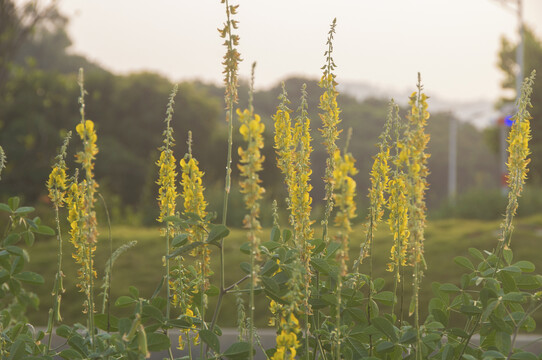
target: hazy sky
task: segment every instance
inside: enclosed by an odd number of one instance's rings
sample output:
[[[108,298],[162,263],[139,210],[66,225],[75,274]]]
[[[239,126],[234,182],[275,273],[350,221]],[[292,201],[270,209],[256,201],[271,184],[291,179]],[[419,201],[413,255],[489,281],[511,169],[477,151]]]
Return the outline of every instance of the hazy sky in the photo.
[[[426,91],[430,95],[457,100],[494,100],[499,96],[501,75],[496,65],[501,35],[517,40],[517,17],[515,11],[494,0],[238,0],[231,3],[241,5],[235,18],[240,21],[238,33],[241,37],[239,50],[244,60],[240,67],[240,76],[248,78],[252,61],[257,61],[256,88],[272,86],[289,75],[319,76],[324,60],[325,42],[330,23],[335,16],[338,23],[334,46],[338,81],[362,81],[384,88],[399,90],[414,89],[417,72],[421,72]],[[112,71],[122,73],[147,69],[166,75],[173,80],[198,79],[221,82],[223,47],[217,30],[225,20],[224,5],[218,0],[60,0],[60,10],[71,18],[69,32],[74,43],[72,50],[85,55]],[[525,21],[542,38],[542,0],[523,0]]]

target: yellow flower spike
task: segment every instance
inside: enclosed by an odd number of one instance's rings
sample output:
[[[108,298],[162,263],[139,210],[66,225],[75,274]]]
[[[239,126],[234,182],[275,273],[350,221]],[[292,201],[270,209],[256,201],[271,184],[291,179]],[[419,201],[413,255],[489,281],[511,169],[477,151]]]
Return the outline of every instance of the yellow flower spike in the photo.
[[[524,80],[521,90],[521,95],[517,103],[517,112],[513,118],[514,122],[508,137],[508,157],[507,166],[508,170],[507,179],[507,183],[509,188],[508,201],[505,218],[501,225],[502,233],[500,240],[499,253],[501,253],[506,247],[510,246],[512,230],[513,228],[512,222],[518,207],[518,199],[521,195],[528,171],[527,167],[530,161],[528,157],[531,153],[529,149],[529,142],[531,135],[530,121],[531,117],[528,108],[532,106],[530,100],[533,90],[533,86],[536,73],[534,70],[530,76]]]
[[[254,294],[255,288],[259,282],[259,266],[256,262],[260,260],[260,234],[261,230],[260,219],[260,200],[262,199],[265,189],[260,185],[261,181],[258,173],[263,170],[263,163],[265,159],[260,150],[264,147],[263,134],[265,128],[259,115],[254,114],[252,105],[254,89],[254,76],[255,62],[252,66],[252,72],[249,96],[249,108],[242,112],[238,111],[238,119],[241,124],[240,131],[245,142],[246,148],[240,151],[240,157],[238,166],[241,175],[240,186],[244,201],[246,210],[248,211],[243,220],[244,227],[248,229],[247,236],[250,247],[250,275],[249,298],[249,313],[246,325],[248,328],[248,340],[251,345],[250,352],[252,355],[252,345],[255,341],[254,334]]]
[[[333,180],[335,185],[334,202],[337,209],[334,221],[335,225],[340,228],[339,233],[336,237],[336,240],[341,243],[341,247],[337,254],[337,260],[340,264],[341,276],[345,276],[347,272],[347,266],[349,246],[349,236],[352,231],[351,221],[356,215],[356,205],[354,201],[356,193],[356,183],[352,177],[358,172],[354,165],[355,161],[351,154],[341,155],[341,151],[337,149],[334,153],[335,167],[333,174]]]
[[[206,208],[208,204],[205,199],[204,194],[205,189],[203,185],[202,178],[204,174],[199,168],[199,163],[190,153],[180,160],[181,178],[181,196],[184,208],[183,213],[186,215],[193,214],[203,220],[207,215]],[[210,287],[209,276],[213,274],[210,265],[210,249],[206,246],[200,246],[190,254],[196,258],[198,277],[202,278],[204,291]],[[202,240],[207,230],[203,224],[193,225],[188,229],[188,238],[189,242],[203,241]],[[192,291],[196,292],[202,290],[196,286]],[[190,132],[189,137],[192,137]]]
[[[157,220],[163,222],[164,217],[173,216],[175,213],[177,193],[176,188],[176,176],[177,178],[175,159],[171,149],[163,149],[160,155],[160,157],[156,164],[159,168],[159,178],[157,182],[159,186],[159,195],[157,199],[159,202],[160,214]]]
[[[408,229],[408,200],[405,195],[407,191],[405,181],[404,174],[397,174],[395,179],[389,182],[389,194],[388,208],[390,212],[388,221],[389,227],[393,235],[394,243],[391,250],[390,261],[388,264],[388,271],[393,272],[397,267],[406,265],[407,261],[407,253],[409,232]],[[399,276],[397,281],[400,281]]]
[[[47,187],[49,191],[49,197],[54,204],[59,207],[63,206],[65,200],[66,186],[66,174],[65,167],[59,167],[59,165],[55,165],[50,174],[47,183]]]

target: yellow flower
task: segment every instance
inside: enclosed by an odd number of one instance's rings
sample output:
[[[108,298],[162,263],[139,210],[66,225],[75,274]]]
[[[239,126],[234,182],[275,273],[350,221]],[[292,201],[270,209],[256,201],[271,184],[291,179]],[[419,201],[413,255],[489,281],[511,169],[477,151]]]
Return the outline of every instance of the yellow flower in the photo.
[[[73,245],[76,251],[71,255],[80,266],[78,273],[78,282],[77,287],[83,292],[88,295],[90,290],[91,277],[96,277],[96,273],[93,268],[93,257],[96,247],[93,243],[92,239],[96,234],[88,234],[94,229],[93,218],[88,215],[86,205],[85,191],[86,187],[86,180],[79,184],[75,181],[71,184],[67,193],[66,202],[68,210],[68,221],[70,225],[70,241]],[[83,312],[87,311],[88,303],[86,300]]]
[[[324,219],[322,220],[323,230],[322,240],[327,244],[329,240],[328,229],[328,223],[334,207],[333,202],[334,185],[333,177],[335,169],[335,160],[334,155],[337,149],[336,142],[341,131],[337,128],[340,122],[339,116],[341,111],[337,102],[338,91],[336,89],[335,75],[333,73],[335,65],[332,56],[333,48],[332,44],[336,23],[334,19],[328,35],[327,43],[328,47],[326,54],[326,63],[323,67],[324,72],[318,85],[325,91],[320,97],[319,107],[323,112],[319,114],[323,126],[319,129],[322,135],[323,141],[327,154],[325,173],[324,177],[325,187],[325,193],[324,198],[326,202],[324,209]]]
[[[204,218],[207,214],[206,209],[207,203],[204,198],[203,192],[204,188],[202,184],[202,180],[203,172],[199,170],[198,163],[196,159],[189,156],[187,162],[186,158],[181,159],[180,163],[181,171],[181,181],[182,191],[181,195],[184,200],[184,214],[192,213],[195,214],[201,218]]]
[[[351,221],[356,215],[356,206],[354,199],[356,192],[356,182],[352,178],[358,171],[355,167],[355,161],[351,154],[345,154],[341,156],[340,150],[337,149],[333,155],[335,166],[333,173],[333,181],[335,185],[335,191],[334,195],[335,206],[338,209],[334,220],[336,226],[341,229],[336,238],[341,244],[341,247],[337,254],[337,259],[340,263],[341,275],[345,277],[347,270],[347,266],[349,246],[349,234],[352,232]]]
[[[66,175],[65,168],[55,166],[52,170],[49,176],[47,183],[47,187],[49,191],[49,197],[53,203],[59,207],[62,207],[65,199],[66,185]]]
[[[409,219],[409,229],[413,237],[409,245],[413,250],[413,265],[422,263],[423,253],[424,232],[426,216],[425,195],[428,185],[426,178],[429,173],[427,166],[427,159],[430,157],[425,152],[430,136],[425,133],[425,129],[429,116],[427,100],[427,96],[421,92],[422,87],[419,83],[419,91],[412,94],[409,101],[411,109],[407,118],[410,124],[410,129],[406,134],[406,142],[404,146],[408,148],[407,152],[409,156],[406,166],[408,180],[407,185],[408,196],[411,200],[411,209]]]
[[[176,169],[175,158],[172,151],[169,149],[165,149],[160,153],[160,158],[157,162],[159,169],[159,178],[157,182],[159,186],[159,194],[158,198],[160,211],[160,214],[157,220],[161,223],[165,217],[173,216],[175,213],[177,193],[176,188],[176,180],[177,174],[175,170]]]
[[[408,200],[406,196],[406,188],[405,179],[403,174],[398,174],[397,177],[389,182],[389,195],[388,208],[390,212],[388,222],[391,231],[393,235],[394,246],[392,246],[390,258],[390,263],[388,263],[388,271],[393,271],[399,266],[405,266],[407,262],[407,257],[408,241],[410,234],[408,227]]]
[[[180,161],[181,175],[181,186],[182,190],[181,195],[183,199],[184,209],[183,213],[187,215],[192,214],[197,216],[201,219],[205,218],[207,214],[206,209],[207,204],[203,193],[205,189],[202,184],[202,178],[204,174],[198,167],[198,161],[189,154]],[[204,287],[206,290],[209,286],[208,278],[212,273],[210,266],[210,249],[206,246],[200,246],[191,255],[199,257],[197,269],[198,273],[202,274],[205,282]],[[205,228],[199,225],[194,225],[188,230],[189,242],[201,241],[205,233]]]
[[[287,177],[286,182],[287,186],[290,186],[291,181],[290,177],[292,164],[292,155],[291,147],[293,142],[292,135],[292,127],[289,113],[290,109],[281,109],[279,108],[273,118],[275,126],[274,148],[277,150],[277,166],[283,173]]]
[[[312,174],[310,158],[312,151],[310,129],[310,120],[307,113],[306,86],[303,85],[301,105],[293,127],[290,115],[290,110],[285,106],[289,102],[283,85],[283,91],[280,97],[282,101],[274,117],[275,133],[275,147],[277,155],[277,165],[284,175],[288,196],[288,205],[290,209],[290,222],[294,229],[294,236],[302,257],[302,261],[309,271],[308,264],[310,258],[308,241],[313,237],[312,223],[310,219],[312,199],[309,194],[312,189],[310,182],[310,175]]]
[[[243,221],[244,227],[250,230],[248,236],[252,251],[257,260],[260,255],[259,245],[260,240],[256,233],[262,229],[259,221],[260,211],[259,201],[263,196],[265,189],[260,185],[261,181],[258,174],[263,168],[263,164],[265,157],[260,153],[264,145],[263,138],[263,134],[265,127],[261,121],[260,116],[247,109],[242,112],[238,108],[237,112],[238,118],[241,123],[240,130],[244,140],[247,144],[246,150],[241,147],[238,150],[240,158],[238,166],[242,180],[239,182],[245,203],[245,207],[249,212],[245,217]],[[256,284],[257,280],[256,276],[251,280]]]
[[[95,157],[98,152],[98,148],[96,144],[97,140],[97,135],[94,128],[94,124],[91,120],[87,120],[83,123],[79,123],[76,127],[76,130],[84,144],[84,148],[83,152],[79,152],[76,156],[77,162],[81,163],[83,167],[88,173],[90,178],[92,178],[92,171],[94,167],[93,160],[95,160]]]
[[[276,351],[272,359],[294,359],[297,353],[297,349],[300,345],[297,335],[301,330],[297,318],[291,313],[284,315],[284,312],[281,318],[280,325],[281,330],[276,337]]]
[[[189,329],[181,330],[178,340],[179,345],[178,345],[177,349],[182,350],[184,350],[186,344],[183,338],[183,333],[185,338],[186,337],[189,342],[191,337],[190,334],[193,333],[195,334],[193,338],[192,339],[192,343],[195,345],[199,344],[199,334],[197,330],[196,324],[192,324],[190,331]],[[194,313],[191,309],[187,308],[185,313],[184,315],[192,318],[194,317]]]

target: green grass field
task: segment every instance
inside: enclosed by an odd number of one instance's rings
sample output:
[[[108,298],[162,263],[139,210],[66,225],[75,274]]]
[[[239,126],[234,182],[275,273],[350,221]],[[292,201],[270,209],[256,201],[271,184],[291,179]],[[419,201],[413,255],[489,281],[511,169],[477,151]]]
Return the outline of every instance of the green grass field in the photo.
[[[468,248],[476,247],[482,250],[491,250],[496,246],[499,227],[499,221],[438,220],[430,221],[426,231],[425,256],[428,267],[423,280],[421,296],[422,304],[426,304],[431,294],[431,283],[437,280],[443,282],[458,282],[464,270],[453,262],[453,257],[461,255],[468,257]],[[138,244],[126,252],[117,261],[113,269],[112,286],[112,300],[127,293],[130,285],[138,287],[141,297],[150,297],[159,283],[164,272],[162,258],[165,252],[164,238],[160,237],[159,228],[150,228],[123,226],[116,226],[112,228],[113,249],[135,239]],[[31,260],[28,269],[44,275],[45,285],[31,288],[40,296],[41,303],[38,311],[31,311],[29,315],[32,322],[39,325],[45,325],[51,301],[50,293],[56,268],[57,244],[55,238],[40,237],[29,251]],[[542,239],[542,214],[531,217],[517,219],[512,244],[515,259],[519,259],[532,261],[538,269],[542,269],[542,258],[537,250]],[[61,313],[66,323],[84,322],[86,318],[80,311],[84,296],[75,289],[75,277],[77,268],[71,256],[72,247],[65,236],[63,264],[66,291],[62,298]],[[244,275],[238,264],[244,261],[249,261],[249,257],[239,251],[239,247],[245,240],[245,231],[236,229],[225,239],[226,285],[232,284]],[[385,271],[391,240],[382,223],[375,243],[373,264],[375,276],[391,281],[391,274]],[[102,227],[101,236],[96,253],[97,287],[101,286],[104,266],[109,254],[108,230]],[[223,326],[234,326],[236,317],[235,297],[231,294],[225,298],[219,322]],[[257,325],[262,328],[267,322],[267,308],[269,301],[262,295],[258,295],[256,306]],[[358,225],[352,237],[351,250],[351,260],[356,259],[364,234],[362,226]],[[213,252],[215,278],[212,283],[218,285],[218,256]],[[102,309],[102,298],[96,297],[97,311]],[[262,236],[265,241],[269,236],[269,229],[265,229]],[[214,309],[214,299],[210,298],[209,313]],[[406,287],[410,293],[410,283],[405,283]],[[542,320],[542,314],[538,314],[536,320]],[[362,264],[362,270],[366,270],[366,264]],[[318,236],[319,230],[314,233]]]

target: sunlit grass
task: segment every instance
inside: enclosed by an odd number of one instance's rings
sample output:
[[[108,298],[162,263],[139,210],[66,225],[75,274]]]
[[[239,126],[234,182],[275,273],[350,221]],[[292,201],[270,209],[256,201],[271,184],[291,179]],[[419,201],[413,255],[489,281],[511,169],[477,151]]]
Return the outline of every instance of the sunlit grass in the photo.
[[[421,303],[426,304],[432,294],[430,284],[434,281],[455,283],[464,271],[452,261],[455,256],[468,256],[468,247],[492,250],[496,243],[499,221],[461,220],[449,219],[429,221],[426,233],[426,254],[428,269],[423,280]],[[128,293],[128,287],[132,285],[138,288],[142,297],[151,297],[163,274],[162,258],[163,252],[158,228],[151,228],[127,226],[115,226],[111,229],[114,248],[133,240],[138,242],[136,246],[129,250],[118,259],[113,269],[112,290],[112,300]],[[57,264],[51,260],[56,252],[57,245],[53,238],[42,238],[37,240],[31,251],[31,261],[28,268],[43,275],[45,279],[45,285],[32,287],[41,299],[40,310],[29,312],[30,321],[41,326],[47,325],[47,309],[51,306],[49,293],[52,286]],[[542,259],[533,249],[538,248],[542,239],[542,214],[519,219],[515,231],[514,253],[516,258],[533,262],[537,268],[542,268]],[[80,305],[83,295],[75,290],[75,280],[76,266],[71,259],[70,245],[65,245],[64,268],[66,292],[63,297],[61,312],[66,323],[85,320],[80,310]],[[249,261],[249,256],[240,252],[239,248],[246,240],[246,235],[243,229],[233,229],[230,235],[225,242],[226,284],[232,284],[245,274],[238,264]],[[385,229],[377,233],[373,251],[375,277],[384,277],[390,285],[392,274],[385,271],[388,260],[391,240]],[[99,245],[96,254],[96,263],[104,264],[108,257],[107,230],[103,227],[100,231]],[[353,238],[350,254],[350,258],[356,258],[363,234],[358,226]],[[236,311],[223,311],[220,320],[221,326],[235,326]],[[263,312],[256,312],[256,325],[261,328],[267,324],[267,315]],[[224,309],[235,309],[234,297],[225,298]],[[257,298],[256,308],[267,307],[267,300],[260,294]],[[270,228],[264,228],[262,235],[263,242],[269,239]],[[97,268],[100,281],[104,269]],[[542,321],[540,313],[534,320]],[[101,301],[97,298],[99,312]],[[215,263],[215,278],[218,270]],[[322,229],[316,228],[317,233]]]

